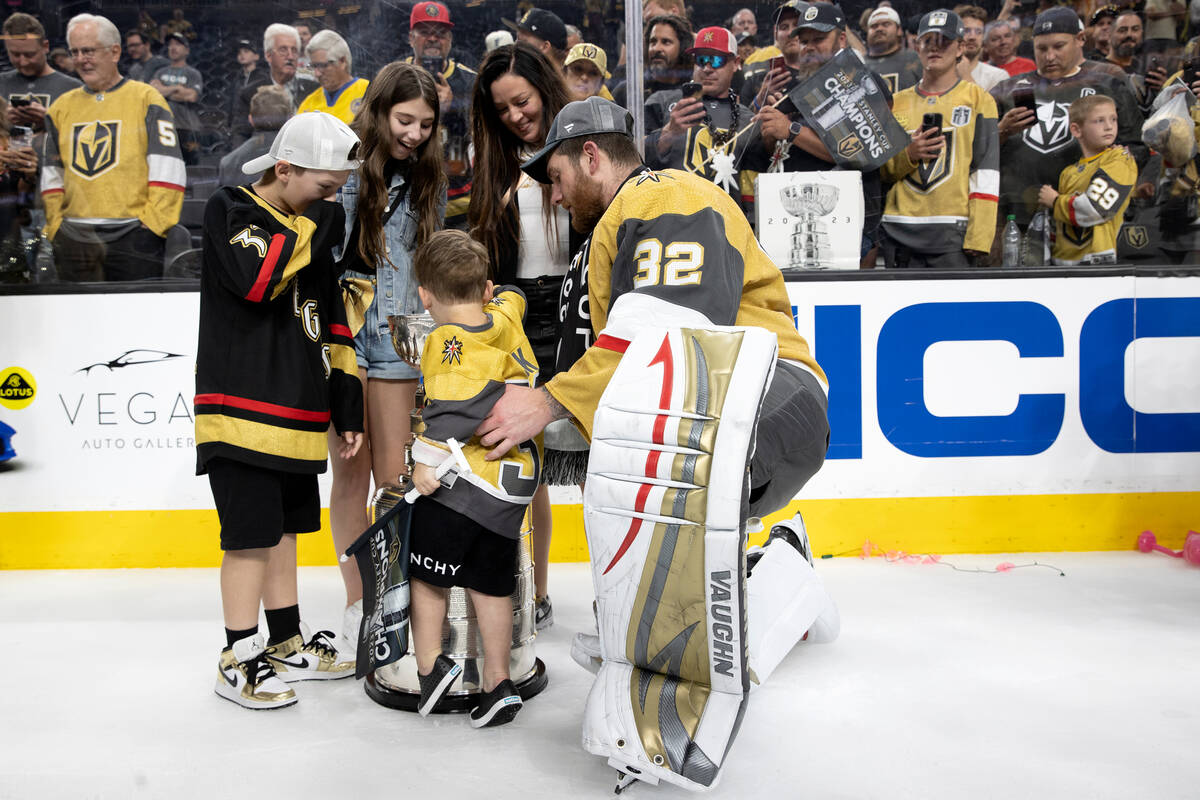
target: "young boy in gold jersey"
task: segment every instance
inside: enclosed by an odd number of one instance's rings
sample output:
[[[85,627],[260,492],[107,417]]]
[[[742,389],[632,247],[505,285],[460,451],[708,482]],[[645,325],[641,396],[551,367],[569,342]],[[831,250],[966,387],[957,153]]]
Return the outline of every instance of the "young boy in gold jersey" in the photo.
[[[1069,265],[1114,263],[1116,258],[1116,241],[1137,175],[1137,164],[1126,148],[1114,145],[1118,129],[1118,117],[1115,102],[1105,95],[1095,94],[1076,99],[1069,108],[1070,131],[1080,144],[1084,157],[1061,172],[1057,190],[1044,184],[1039,193],[1039,202],[1052,210],[1055,226],[1055,235],[1052,253],[1055,265]]]

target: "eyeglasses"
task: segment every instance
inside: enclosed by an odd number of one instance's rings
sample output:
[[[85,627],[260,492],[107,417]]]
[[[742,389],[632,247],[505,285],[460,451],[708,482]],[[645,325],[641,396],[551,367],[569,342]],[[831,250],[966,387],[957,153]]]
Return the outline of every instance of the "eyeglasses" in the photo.
[[[451,32],[447,26],[436,24],[420,24],[413,28],[412,32],[425,38],[449,38]]]
[[[95,57],[99,53],[109,48],[102,48],[86,47],[84,48],[72,48],[68,50],[69,55],[74,59],[84,58],[89,60]]]
[[[730,56],[723,54],[706,54],[695,57],[696,64],[702,68],[721,69],[730,60]]]
[[[315,71],[321,71],[336,63],[336,60],[329,60],[331,61],[317,62],[310,62],[311,68]]]

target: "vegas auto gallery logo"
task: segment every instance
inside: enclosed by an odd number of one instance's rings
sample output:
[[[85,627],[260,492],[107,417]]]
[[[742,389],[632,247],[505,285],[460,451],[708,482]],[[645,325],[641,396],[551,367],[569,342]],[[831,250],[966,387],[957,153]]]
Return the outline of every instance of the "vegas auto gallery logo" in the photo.
[[[182,449],[194,446],[190,428],[194,420],[190,400],[191,391],[185,393],[172,386],[165,392],[162,383],[141,383],[155,380],[153,365],[185,358],[183,354],[148,348],[138,348],[125,351],[109,359],[81,365],[74,373],[87,383],[79,385],[79,391],[58,392],[59,403],[70,426],[82,425],[85,430],[111,431],[112,435],[82,440],[82,449]],[[95,377],[113,372],[120,376],[117,386],[103,380],[99,390],[85,388]],[[188,431],[163,427],[176,424],[187,425]],[[140,384],[125,389],[132,378]],[[174,381],[178,376],[172,372],[167,380]],[[121,435],[133,431],[140,432],[130,437]]]

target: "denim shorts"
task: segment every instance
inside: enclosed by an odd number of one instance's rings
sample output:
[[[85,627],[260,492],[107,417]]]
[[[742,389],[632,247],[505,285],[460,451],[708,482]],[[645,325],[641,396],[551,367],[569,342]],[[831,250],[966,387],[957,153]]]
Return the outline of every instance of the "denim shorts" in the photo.
[[[414,380],[420,378],[420,370],[401,360],[393,347],[388,322],[388,314],[418,313],[420,309],[408,309],[413,304],[406,301],[412,276],[403,276],[389,265],[383,265],[376,275],[348,272],[348,276],[371,279],[376,292],[366,313],[364,325],[355,336],[356,361],[359,367],[367,370],[367,379]]]

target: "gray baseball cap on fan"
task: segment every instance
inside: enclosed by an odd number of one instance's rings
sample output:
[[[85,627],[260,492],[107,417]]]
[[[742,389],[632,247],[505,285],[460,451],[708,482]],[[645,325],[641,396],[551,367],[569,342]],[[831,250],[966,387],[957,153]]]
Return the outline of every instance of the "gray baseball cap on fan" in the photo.
[[[257,174],[271,168],[278,161],[285,161],[295,166],[312,169],[336,171],[357,169],[361,163],[357,158],[359,139],[345,123],[332,115],[322,112],[308,112],[291,117],[280,129],[268,153],[246,162],[241,168],[244,174]]]
[[[620,133],[632,138],[633,118],[628,111],[615,103],[598,96],[592,96],[585,100],[572,102],[563,107],[553,121],[545,146],[521,165],[522,170],[541,183],[551,183],[546,172],[549,158],[560,143],[567,139],[603,133]]]

